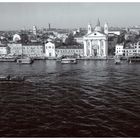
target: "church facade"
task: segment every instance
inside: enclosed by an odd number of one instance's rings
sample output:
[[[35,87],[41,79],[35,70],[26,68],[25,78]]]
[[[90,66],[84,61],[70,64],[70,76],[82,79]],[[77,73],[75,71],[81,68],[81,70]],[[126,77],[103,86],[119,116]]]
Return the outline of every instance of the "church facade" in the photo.
[[[104,28],[104,30],[100,25],[99,19],[98,22],[95,28],[94,29],[93,31],[92,28],[90,24],[88,26],[88,32],[84,37],[83,39],[84,43],[84,56],[87,57],[107,57],[108,55],[108,27],[107,23],[105,23]]]

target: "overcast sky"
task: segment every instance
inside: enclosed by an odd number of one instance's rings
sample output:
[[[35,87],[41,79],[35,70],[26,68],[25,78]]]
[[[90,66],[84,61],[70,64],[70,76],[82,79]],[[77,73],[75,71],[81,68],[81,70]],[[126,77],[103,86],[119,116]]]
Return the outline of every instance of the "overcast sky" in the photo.
[[[46,28],[48,27],[48,23],[51,23],[51,27],[58,28],[70,28],[87,27],[88,22],[91,22],[92,25],[95,26],[98,18],[100,19],[102,26],[106,20],[110,26],[125,26],[140,25],[140,3],[0,3],[0,30],[19,29],[27,28],[32,28],[33,25],[35,25],[39,28],[45,27]]]

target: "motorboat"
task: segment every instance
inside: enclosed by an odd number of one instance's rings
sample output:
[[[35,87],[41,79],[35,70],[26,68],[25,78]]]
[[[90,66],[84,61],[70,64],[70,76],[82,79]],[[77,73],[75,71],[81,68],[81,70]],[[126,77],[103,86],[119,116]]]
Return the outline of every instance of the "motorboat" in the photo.
[[[4,56],[0,56],[0,62],[15,62],[16,61],[16,57],[8,55]]]
[[[16,60],[16,58],[0,58],[0,62],[15,62]]]
[[[5,83],[14,82],[21,82],[25,81],[25,77],[23,76],[12,76],[8,75],[6,76],[2,75],[1,77],[0,75],[0,83],[1,83],[5,82],[3,83],[7,82]]]
[[[77,59],[76,58],[72,58],[68,57],[66,58],[62,58],[61,61],[62,64],[67,64],[71,63],[72,64],[76,64],[77,63]]]
[[[29,57],[25,58],[23,58],[17,59],[17,63],[22,64],[29,64],[33,63],[33,59],[32,59]]]

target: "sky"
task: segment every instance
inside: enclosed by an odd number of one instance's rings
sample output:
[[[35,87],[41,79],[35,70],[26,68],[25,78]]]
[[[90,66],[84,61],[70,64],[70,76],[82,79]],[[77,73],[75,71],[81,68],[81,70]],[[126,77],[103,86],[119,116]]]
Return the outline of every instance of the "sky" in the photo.
[[[48,23],[50,23],[52,28],[73,28],[86,27],[89,22],[91,23],[93,27],[97,24],[98,17],[102,26],[107,21],[109,26],[126,27],[136,25],[140,25],[140,3],[110,3],[106,2],[98,3],[79,3],[81,2],[75,3],[66,3],[59,2],[51,3],[47,2],[37,3],[33,2],[27,3],[19,3],[15,2],[9,3],[4,3],[0,2],[0,30],[6,30],[27,29],[32,29],[32,26],[35,25],[39,28],[48,28]]]

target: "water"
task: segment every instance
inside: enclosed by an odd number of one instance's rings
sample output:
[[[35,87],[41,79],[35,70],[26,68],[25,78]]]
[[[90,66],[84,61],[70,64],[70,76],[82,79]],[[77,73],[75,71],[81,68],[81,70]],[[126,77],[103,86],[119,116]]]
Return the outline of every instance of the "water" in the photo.
[[[1,75],[11,74],[12,75],[24,75],[31,82],[19,83],[0,83],[0,137],[140,137],[139,129],[140,131],[140,64],[129,64],[125,63],[121,65],[116,65],[111,61],[81,61],[77,64],[65,64],[63,65],[51,60],[49,61],[36,61],[31,65],[19,65],[15,63],[0,63],[0,71]]]

